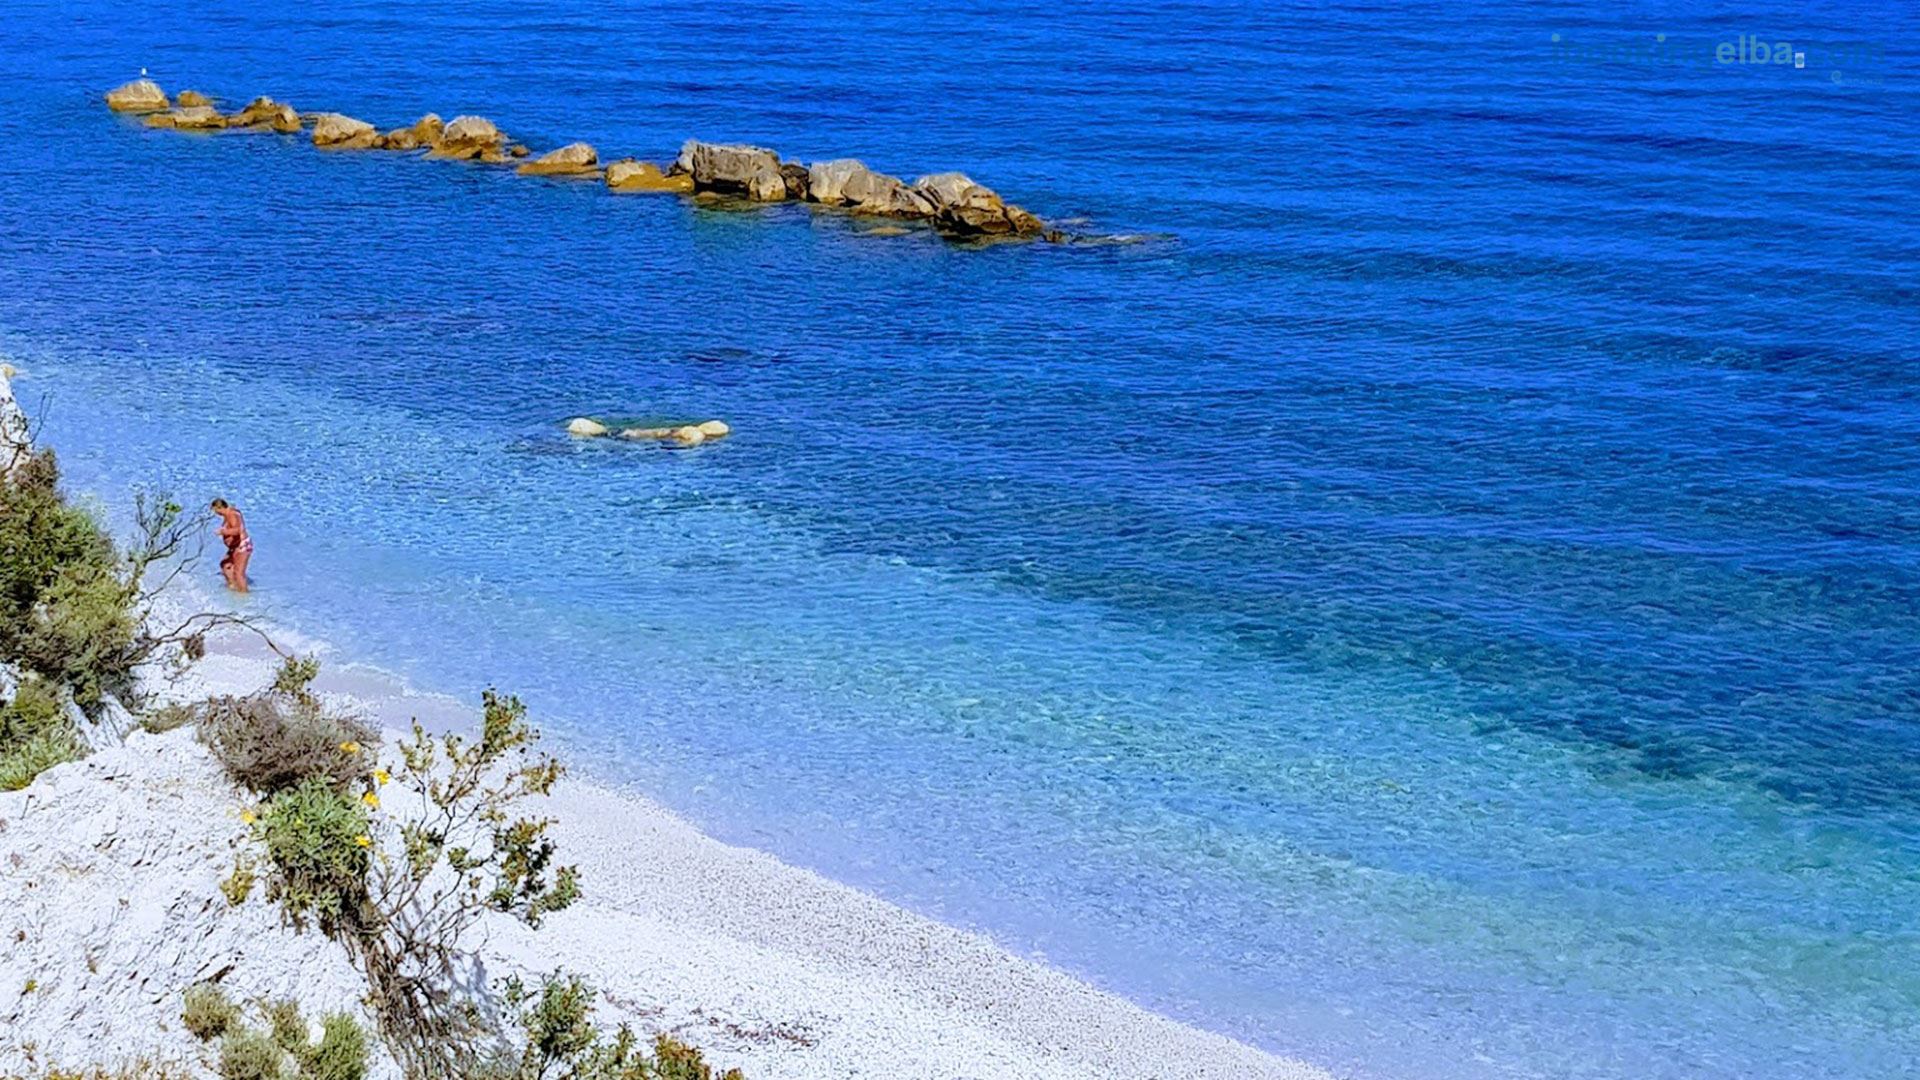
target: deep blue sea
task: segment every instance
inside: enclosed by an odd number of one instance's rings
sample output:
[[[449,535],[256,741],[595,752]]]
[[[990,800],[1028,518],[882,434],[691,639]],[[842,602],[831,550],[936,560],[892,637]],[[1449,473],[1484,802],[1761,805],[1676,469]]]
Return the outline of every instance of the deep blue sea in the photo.
[[[258,540],[254,610],[439,691],[518,690],[591,772],[632,782],[707,828],[996,938],[1173,1015],[1363,1078],[1882,1079],[1920,1074],[1920,10],[1904,4],[1229,3],[754,4],[500,2],[162,5],[0,0],[0,343],[77,490],[122,514],[136,483],[240,504]],[[107,112],[99,96],[146,66],[161,83],[242,101],[261,93],[398,127],[426,111],[485,114],[542,150],[574,139],[664,162],[687,136],[758,142],[805,161],[849,155],[905,176],[957,168],[1078,232],[1145,236],[1140,244],[958,248],[793,205],[742,213],[392,154],[321,154],[296,137],[159,133]],[[730,421],[734,437],[690,452],[565,437],[572,416]],[[1761,41],[1800,63],[1716,62]]]

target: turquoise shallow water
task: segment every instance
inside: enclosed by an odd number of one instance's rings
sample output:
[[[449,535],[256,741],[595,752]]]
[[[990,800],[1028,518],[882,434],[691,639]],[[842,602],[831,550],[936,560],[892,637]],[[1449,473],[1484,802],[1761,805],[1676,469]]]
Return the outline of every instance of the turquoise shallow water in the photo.
[[[751,18],[667,5],[338,6],[321,19],[270,4],[163,10],[0,2],[12,35],[0,59],[0,342],[76,486],[120,507],[134,481],[238,501],[260,541],[254,607],[438,691],[516,688],[594,771],[631,780],[709,828],[995,936],[1175,1015],[1366,1077],[1890,1077],[1920,1058],[1920,348],[1911,17],[1904,9],[1681,14],[1482,4],[1471,17],[1437,6],[762,8]],[[795,207],[742,215],[383,155],[321,155],[291,139],[151,133],[106,114],[96,95],[146,64],[169,86],[339,108],[397,126],[427,109],[483,112],[542,147],[574,138],[664,159],[686,135],[760,140],[807,159],[852,154],[904,174],[959,166],[1042,214],[1156,239],[1127,247],[953,250],[925,236],[884,239]],[[568,441],[557,425],[576,413],[729,419],[737,436],[691,453]],[[1714,45],[1747,32],[1809,45],[1809,69],[1714,66]],[[1863,41],[1881,52],[1834,64],[1823,47]]]

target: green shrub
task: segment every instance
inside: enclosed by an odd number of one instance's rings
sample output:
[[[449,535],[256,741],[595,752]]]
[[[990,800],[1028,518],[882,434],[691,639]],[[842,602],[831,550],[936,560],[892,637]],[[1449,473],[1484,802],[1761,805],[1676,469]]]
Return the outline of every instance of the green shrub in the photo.
[[[237,784],[264,795],[276,794],[315,776],[325,777],[340,790],[363,786],[370,773],[377,736],[372,728],[356,718],[333,714],[303,689],[292,691],[268,690],[244,696],[214,698],[201,705],[200,736]]]
[[[115,567],[77,562],[61,567],[40,595],[40,601],[30,613],[16,646],[21,662],[41,674],[67,684],[76,702],[87,708],[99,703],[105,693],[126,693],[132,685],[132,670],[138,659],[137,635],[141,627],[131,607],[134,598]]]
[[[220,1045],[219,1070],[222,1080],[294,1080],[295,1064],[287,1053],[268,1032],[249,1027],[239,1027],[229,1031]]]
[[[300,1074],[303,1080],[364,1080],[368,1070],[370,1053],[367,1035],[357,1020],[348,1014],[334,1013],[323,1017],[321,1040],[300,1052]]]
[[[320,668],[317,657],[309,656],[304,658],[287,656],[277,671],[271,687],[271,691],[292,695],[308,695],[310,685],[318,676]]]
[[[253,859],[243,852],[237,856],[234,869],[230,875],[221,881],[220,888],[230,906],[239,906],[250,896],[257,879]]]
[[[643,1051],[631,1029],[623,1025],[607,1036],[590,1021],[595,993],[580,977],[557,972],[544,978],[539,991],[530,993],[516,977],[506,980],[504,1001],[516,1014],[524,1033],[524,1047],[517,1056],[498,1057],[474,1073],[486,1080],[544,1080],[547,1076],[572,1080],[716,1080],[699,1049],[663,1033],[655,1037],[651,1055]],[[721,1075],[717,1080],[745,1080],[736,1068]]]
[[[370,838],[365,804],[340,789],[329,776],[313,776],[271,798],[256,827],[264,843],[272,870],[268,880],[269,897],[278,900],[297,925],[309,915],[317,916],[323,929],[334,929],[343,919],[359,914],[366,891]]]
[[[0,791],[16,791],[26,788],[42,772],[55,766],[80,759],[86,755],[86,747],[69,731],[63,729],[45,732],[19,744],[0,750]]]
[[[306,1047],[308,1039],[306,1023],[302,1016],[298,1003],[289,998],[267,1002],[263,1007],[263,1012],[267,1020],[271,1037],[283,1049],[297,1056]]]
[[[201,982],[189,987],[184,996],[182,1020],[188,1031],[202,1041],[218,1038],[226,1034],[238,1018],[239,1011],[219,986],[213,983]]]
[[[0,708],[0,790],[10,791],[25,788],[41,771],[85,756],[86,749],[68,719],[59,699],[47,681],[38,675],[28,674],[20,679],[13,698]]]
[[[140,717],[140,728],[150,734],[164,734],[196,723],[200,716],[200,708],[193,705],[171,703],[148,710]]]
[[[47,731],[67,727],[67,721],[58,696],[44,678],[29,674],[20,680],[12,700],[0,707],[0,747],[24,742]]]

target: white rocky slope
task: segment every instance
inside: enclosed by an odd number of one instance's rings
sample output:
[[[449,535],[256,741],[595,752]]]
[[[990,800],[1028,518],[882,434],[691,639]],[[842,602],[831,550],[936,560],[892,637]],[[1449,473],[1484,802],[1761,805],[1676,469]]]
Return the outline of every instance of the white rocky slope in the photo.
[[[484,924],[473,941],[488,980],[569,969],[601,989],[601,1022],[631,1022],[640,1033],[671,1032],[703,1048],[718,1066],[742,1066],[749,1079],[1024,1080],[1327,1080],[1326,1073],[1157,1016],[1050,968],[1013,956],[984,937],[945,926],[757,852],[718,843],[653,802],[569,776],[538,812],[553,817],[562,860],[580,864],[585,899],[532,931],[503,916]],[[23,792],[0,794],[0,1077],[41,1064],[115,1064],[143,1056],[210,1069],[211,1055],[180,1028],[180,994],[196,980],[218,977],[237,999],[295,996],[309,1013],[358,1008],[365,986],[343,950],[317,933],[295,934],[259,894],[232,908],[218,889],[247,833],[238,816],[248,802],[187,730],[158,736],[141,733],[88,759],[49,770]],[[471,713],[355,669],[332,669],[318,684],[335,703],[389,725],[419,713],[436,726],[471,720]],[[244,693],[269,681],[274,658],[255,647],[217,642],[176,694]]]
[[[194,982],[216,978],[239,999],[292,997],[313,1013],[337,1010],[359,1012],[365,984],[344,951],[315,932],[301,935],[282,927],[277,910],[258,898],[232,908],[219,890],[246,832],[238,817],[242,801],[211,757],[183,730],[160,736],[136,733],[123,745],[48,771],[23,791],[0,794],[0,1075],[51,1065],[119,1064],[143,1058],[186,1065],[211,1063],[212,1055],[181,1027],[181,993]]]

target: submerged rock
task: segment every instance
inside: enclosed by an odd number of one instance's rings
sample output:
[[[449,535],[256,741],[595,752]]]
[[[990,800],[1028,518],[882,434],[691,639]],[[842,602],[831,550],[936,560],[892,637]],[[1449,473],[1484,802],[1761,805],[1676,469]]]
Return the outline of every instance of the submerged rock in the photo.
[[[691,176],[696,190],[749,196],[757,201],[778,201],[786,198],[786,187],[778,155],[770,149],[739,144],[714,144],[689,139],[683,146],[673,170]]]
[[[263,128],[282,133],[298,133],[302,126],[299,114],[291,105],[262,96],[256,98],[245,107],[227,118],[227,126],[237,128]]]
[[[605,174],[606,185],[613,191],[680,193],[690,193],[695,189],[692,177],[686,174],[664,174],[655,164],[625,159],[608,165]]]
[[[580,417],[570,420],[565,427],[569,434],[581,437],[595,437],[604,436],[609,433],[609,429],[603,424],[589,418]]]
[[[432,142],[432,156],[458,160],[481,160],[495,162],[506,160],[506,137],[490,120],[475,116],[458,116],[444,127],[438,138]]]
[[[144,122],[148,127],[194,130],[220,129],[227,126],[226,119],[209,106],[191,106],[145,116]]]
[[[592,145],[582,142],[577,142],[552,151],[518,167],[517,172],[524,175],[595,176],[599,174],[597,152]]]
[[[650,440],[667,439],[673,435],[675,429],[669,428],[627,428],[619,432],[619,438],[634,440]]]
[[[1038,234],[1044,229],[1039,219],[1017,207],[1010,207],[992,190],[973,181],[963,173],[949,172],[921,177],[912,187],[932,205],[932,220],[935,228],[946,234],[962,236],[1016,235]]]
[[[380,145],[380,137],[372,124],[339,113],[323,113],[316,118],[311,138],[315,146],[337,149],[371,149]]]
[[[107,105],[114,111],[137,113],[163,111],[170,107],[169,99],[158,84],[149,79],[143,78],[125,84],[108,92],[105,97]]]

